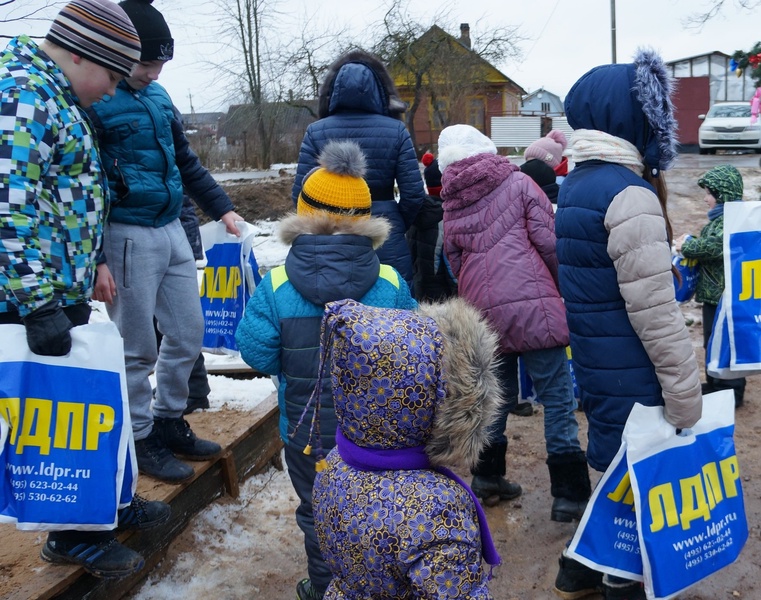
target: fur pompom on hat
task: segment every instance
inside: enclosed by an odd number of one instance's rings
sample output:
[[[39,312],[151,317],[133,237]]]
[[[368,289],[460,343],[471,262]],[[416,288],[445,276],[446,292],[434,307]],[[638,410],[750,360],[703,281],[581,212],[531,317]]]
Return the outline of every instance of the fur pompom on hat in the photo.
[[[62,8],[52,23],[46,39],[59,47],[128,78],[141,58],[141,44],[135,27],[123,9],[109,0],[73,0]]]
[[[527,147],[524,152],[524,156],[526,160],[535,159],[541,160],[554,169],[561,163],[563,153],[568,143],[566,136],[562,131],[556,130],[552,130],[544,137],[536,141]]]
[[[151,5],[154,0],[123,0],[119,4],[129,16],[136,28],[142,45],[141,61],[168,61],[173,58],[174,50],[174,42],[169,28],[162,14]]]
[[[424,153],[421,159],[422,164],[426,167],[428,167],[435,159],[434,155],[430,152],[425,152],[427,153]]]
[[[441,133],[438,140],[439,167],[442,172],[451,164],[460,160],[479,154],[497,154],[497,149],[492,140],[470,125],[456,124],[445,128]]]
[[[366,218],[371,217],[371,197],[369,188],[364,178],[366,167],[366,159],[359,145],[354,142],[334,140],[325,145],[319,156],[320,165],[308,173],[303,180],[302,189],[297,202],[297,215],[329,214],[337,217]]]

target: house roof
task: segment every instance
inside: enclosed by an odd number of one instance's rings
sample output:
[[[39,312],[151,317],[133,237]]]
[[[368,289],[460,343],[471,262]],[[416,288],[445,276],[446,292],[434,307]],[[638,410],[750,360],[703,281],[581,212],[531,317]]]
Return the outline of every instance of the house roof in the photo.
[[[419,44],[430,38],[439,39],[447,39],[454,43],[465,52],[471,53],[486,69],[486,81],[490,83],[505,83],[511,86],[516,94],[525,95],[527,91],[519,85],[472,49],[467,46],[458,38],[450,34],[437,25],[435,23],[412,44],[414,45]],[[398,87],[405,87],[405,83],[399,80],[404,75],[397,70],[395,81]]]
[[[672,65],[676,63],[693,60],[697,58],[700,58],[715,55],[720,55],[720,56],[728,59],[732,56],[720,51],[715,50],[715,51],[704,53],[699,54],[674,60],[668,61],[664,64],[668,65]]]
[[[552,96],[560,101],[560,96],[550,91],[543,87],[541,87],[536,90],[525,95],[523,98],[524,101],[532,99],[540,93],[546,94]]]

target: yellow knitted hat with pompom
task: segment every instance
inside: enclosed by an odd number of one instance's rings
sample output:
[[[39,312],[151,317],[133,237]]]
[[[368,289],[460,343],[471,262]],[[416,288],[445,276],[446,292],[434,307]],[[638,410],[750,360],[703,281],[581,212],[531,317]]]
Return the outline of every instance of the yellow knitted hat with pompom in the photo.
[[[359,145],[350,141],[331,141],[326,144],[319,156],[320,166],[313,169],[304,177],[297,203],[297,215],[311,215],[325,213],[341,217],[362,218],[369,218],[371,214],[371,197],[369,187],[364,179],[366,160]]]

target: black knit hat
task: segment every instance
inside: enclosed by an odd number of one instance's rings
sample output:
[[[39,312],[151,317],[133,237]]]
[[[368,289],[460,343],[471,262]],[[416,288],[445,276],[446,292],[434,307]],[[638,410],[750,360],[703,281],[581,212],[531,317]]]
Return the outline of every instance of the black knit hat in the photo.
[[[442,175],[439,169],[438,161],[435,159],[424,168],[424,178],[429,195],[440,196],[442,184],[441,179]]]
[[[534,158],[527,161],[520,166],[521,171],[532,178],[540,187],[543,187],[556,182],[556,175],[553,169],[545,162],[543,160]]]
[[[141,61],[151,61],[155,60],[166,61],[173,59],[174,47],[174,41],[168,26],[163,16],[158,10],[151,6],[153,0],[123,0],[119,4],[131,19],[139,35],[142,48]]]

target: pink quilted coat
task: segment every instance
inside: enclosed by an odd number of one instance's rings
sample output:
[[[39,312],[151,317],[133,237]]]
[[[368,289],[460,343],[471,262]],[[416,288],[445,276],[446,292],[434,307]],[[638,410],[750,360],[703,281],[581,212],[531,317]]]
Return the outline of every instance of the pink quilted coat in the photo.
[[[446,168],[442,177],[442,190],[445,251],[454,274],[458,279],[459,295],[481,310],[500,336],[502,352],[521,352],[569,345],[569,335],[564,306],[558,290],[558,264],[555,251],[554,216],[551,203],[535,182],[506,158],[491,154],[478,154],[453,163]]]

